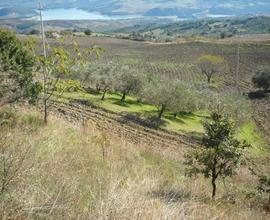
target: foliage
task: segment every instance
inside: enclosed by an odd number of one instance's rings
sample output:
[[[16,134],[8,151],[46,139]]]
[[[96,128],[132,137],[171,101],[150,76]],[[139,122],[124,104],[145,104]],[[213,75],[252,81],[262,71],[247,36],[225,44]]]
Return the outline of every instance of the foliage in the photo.
[[[85,35],[89,35],[88,36],[92,35],[92,31],[89,29],[87,29],[84,31]]]
[[[254,167],[251,167],[249,168],[253,175],[257,176],[258,178],[258,182],[257,189],[260,193],[268,195],[268,201],[267,205],[270,210],[270,175],[269,171],[264,171],[257,169],[259,168],[254,169]]]
[[[139,74],[136,70],[131,68],[130,66],[124,65],[119,65],[115,71],[114,80],[113,82],[114,90],[118,92],[121,92],[122,94],[121,102],[124,102],[127,94],[134,94],[139,93],[142,87],[142,75]]]
[[[81,50],[77,43],[73,43],[72,48],[67,50],[62,44],[64,41],[64,39],[60,39],[57,45],[52,46],[48,45],[49,52],[46,56],[36,53],[34,49],[33,51],[37,60],[37,64],[40,68],[39,67],[39,71],[41,75],[43,87],[43,93],[44,115],[44,122],[47,123],[48,103],[52,96],[61,96],[64,91],[59,91],[60,86],[58,86],[60,79],[72,74],[76,73],[83,66],[89,61],[91,55],[94,53],[98,56],[102,50],[101,48],[92,48]]]
[[[256,74],[252,79],[253,84],[258,88],[260,88],[264,90],[264,92],[267,92],[269,90],[270,86],[270,66],[261,66],[263,67],[259,67],[256,71]]]
[[[171,90],[172,95],[169,99],[169,110],[175,113],[184,112],[188,113],[193,112],[200,109],[199,102],[199,98],[200,100],[199,94],[197,90],[193,85],[189,85],[186,83],[179,81],[175,81],[173,87],[171,87],[172,92]]]
[[[190,86],[178,80],[174,81],[164,78],[152,77],[144,86],[142,93],[143,99],[147,102],[153,105],[160,107],[159,118],[161,118],[163,113],[166,109],[170,110],[175,113],[183,112],[191,112],[199,109],[198,102],[198,95],[196,91],[195,87]]]
[[[265,174],[261,174],[260,176],[259,174],[259,181],[258,190],[263,193],[267,193],[269,197],[268,200],[268,208],[270,208],[270,175],[268,174],[269,175]]]
[[[69,79],[67,80],[60,80],[58,84],[56,86],[57,88],[56,89],[58,93],[65,92],[76,92],[83,91],[83,89],[80,84],[77,81]]]
[[[213,111],[217,111],[222,112],[234,120],[237,126],[240,126],[251,118],[252,112],[251,104],[247,97],[238,93],[238,92],[231,91],[225,92],[225,91],[221,93],[211,90],[208,88],[199,88],[200,98],[200,105],[202,109],[206,109],[212,112]]]
[[[214,75],[223,71],[227,71],[225,70],[226,66],[226,62],[224,58],[220,56],[208,55],[202,55],[198,58],[197,63],[197,64],[203,75],[205,75],[207,78],[207,82],[210,83],[213,76]]]
[[[34,70],[35,62],[34,58],[31,54],[28,45],[21,42],[15,37],[15,35],[7,31],[0,30],[0,82],[0,97],[3,101],[5,103],[13,102],[19,99],[23,98],[27,98],[30,102],[34,102],[37,98],[41,88],[40,84],[35,80]]]
[[[217,179],[222,178],[230,177],[235,174],[235,169],[239,166],[243,152],[244,148],[248,147],[247,143],[238,141],[235,137],[235,127],[233,121],[223,114],[218,112],[212,112],[210,121],[204,123],[206,134],[202,142],[202,147],[197,149],[191,150],[186,156],[187,173],[190,177],[195,174],[202,174],[206,178],[211,178],[212,190],[212,198],[214,199],[216,195],[216,183]]]
[[[266,174],[264,175],[260,175],[259,177],[259,181],[258,190],[262,192],[270,194],[270,175],[266,175]]]
[[[143,100],[149,103],[158,107],[160,107],[160,111],[158,117],[161,118],[163,114],[166,109],[170,104],[173,97],[173,89],[172,84],[174,83],[170,80],[154,77],[150,79],[150,81],[144,86],[143,93]]]
[[[29,35],[39,35],[40,33],[40,31],[36,29],[33,29],[29,31]]]
[[[113,83],[114,73],[116,66],[111,62],[103,63],[97,62],[93,62],[85,70],[81,72],[81,76],[79,76],[83,85],[86,87],[92,86],[95,87],[96,91],[98,92],[102,91],[102,98],[101,98],[103,101],[107,92],[113,89]]]

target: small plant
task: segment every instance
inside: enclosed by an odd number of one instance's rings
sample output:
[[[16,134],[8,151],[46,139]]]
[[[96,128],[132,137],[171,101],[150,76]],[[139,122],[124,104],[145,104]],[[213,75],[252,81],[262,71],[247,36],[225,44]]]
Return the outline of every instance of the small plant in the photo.
[[[259,181],[257,187],[257,191],[260,193],[268,195],[267,209],[270,211],[270,173],[264,173],[261,171],[255,170],[255,169],[251,167],[250,170],[251,171],[253,175],[257,176]]]
[[[268,174],[269,175],[264,174],[260,174],[262,175],[259,175],[259,182],[258,189],[260,192],[268,194],[268,203],[267,205],[270,211],[270,175]]]

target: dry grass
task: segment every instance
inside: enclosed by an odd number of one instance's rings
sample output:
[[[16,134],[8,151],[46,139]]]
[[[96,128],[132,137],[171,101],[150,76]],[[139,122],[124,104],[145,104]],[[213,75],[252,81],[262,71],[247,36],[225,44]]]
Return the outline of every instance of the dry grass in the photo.
[[[253,190],[244,183],[237,186],[235,182],[245,181],[245,177],[226,182],[226,187],[219,183],[219,197],[216,202],[212,202],[209,197],[209,183],[200,177],[188,180],[184,175],[184,167],[180,161],[163,156],[142,146],[134,146],[107,134],[98,133],[91,125],[75,125],[52,117],[49,125],[44,126],[38,113],[30,109],[16,109],[10,124],[1,126],[1,171],[3,163],[3,158],[12,158],[12,173],[19,168],[15,176],[0,196],[0,218],[7,219],[156,219],[268,219],[260,205],[255,205],[256,198],[246,199],[246,194]]]

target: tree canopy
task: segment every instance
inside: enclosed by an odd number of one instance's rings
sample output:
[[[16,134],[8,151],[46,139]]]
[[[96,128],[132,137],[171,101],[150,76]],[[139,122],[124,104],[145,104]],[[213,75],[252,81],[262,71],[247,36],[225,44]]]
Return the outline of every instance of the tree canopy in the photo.
[[[258,88],[263,89],[265,93],[266,92],[269,90],[270,86],[270,66],[262,66],[256,69],[255,75],[252,79],[253,84]]]
[[[244,148],[248,147],[247,143],[238,141],[235,137],[235,126],[233,121],[224,114],[219,112],[213,112],[209,121],[204,122],[204,128],[206,133],[202,141],[202,146],[199,148],[190,151],[186,156],[187,174],[190,176],[197,174],[202,174],[206,178],[210,178],[212,187],[212,198],[214,199],[216,195],[216,190],[217,186],[216,182],[219,178],[223,178],[230,177],[235,174],[236,169],[240,164],[240,163]]]
[[[206,54],[207,55],[201,55],[197,60],[197,64],[203,75],[205,75],[207,78],[207,82],[210,83],[213,76],[214,75],[223,71],[225,71],[227,66],[226,63],[225,59],[223,57],[214,55],[210,55]]]
[[[113,84],[114,86],[114,90],[118,92],[121,92],[122,94],[121,102],[124,102],[127,95],[131,93],[135,94],[139,93],[139,91],[142,87],[142,76],[134,69],[129,66],[125,65],[119,65],[115,71]]]
[[[39,93],[41,90],[41,85],[36,81],[34,73],[35,65],[35,59],[32,55],[30,48],[26,43],[23,43],[19,40],[18,40],[14,34],[4,30],[0,30],[0,91],[1,105],[12,102],[16,101],[22,98],[27,98],[30,102],[34,102],[37,98]]]

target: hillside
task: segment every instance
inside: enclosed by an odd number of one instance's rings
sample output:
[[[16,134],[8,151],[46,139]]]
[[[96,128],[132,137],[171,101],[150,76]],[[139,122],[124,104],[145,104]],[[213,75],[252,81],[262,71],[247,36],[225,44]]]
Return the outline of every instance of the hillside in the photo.
[[[163,39],[172,40],[177,37],[198,36],[211,36],[221,38],[219,37],[225,38],[234,36],[239,35],[270,33],[270,17],[259,16],[257,17],[243,17],[223,19],[207,19],[192,21],[188,21],[172,22],[168,24],[162,25],[153,24],[143,25],[137,25],[119,29],[114,32],[125,33],[135,32],[138,36],[134,37],[141,38],[145,38],[146,40]]]
[[[122,37],[136,40],[153,41],[157,41],[161,42],[168,41],[175,41],[177,38],[195,36],[203,36],[219,38],[225,38],[242,35],[266,34],[270,34],[270,17],[261,16],[250,17],[244,17],[221,19],[206,19],[182,21],[175,22],[174,20],[167,18],[142,18],[126,19],[106,21],[74,20],[54,20],[45,22],[46,30],[51,30],[59,32],[63,30],[76,30],[76,32],[82,32],[87,29],[90,29],[98,34],[100,32],[112,37]],[[18,33],[27,34],[34,30],[40,30],[40,26],[39,21],[14,19],[8,19],[6,20],[2,20],[0,24],[1,27],[10,28]]]
[[[206,19],[176,22],[166,19],[150,18],[146,20],[136,19],[104,21],[44,21],[46,32],[41,35],[38,21],[17,19],[1,20],[0,29],[0,219],[59,219],[136,220],[207,220],[211,219],[234,220],[268,220],[270,216],[270,65],[269,16],[255,16],[230,19]],[[150,7],[164,3],[173,4],[179,1],[154,1],[148,1]],[[89,4],[88,0],[69,0],[70,4]],[[199,1],[182,1],[192,9]],[[109,3],[118,6],[125,2],[114,0]],[[33,1],[25,1],[26,8]],[[218,2],[213,0],[205,8]],[[98,7],[101,1],[93,1]],[[15,30],[11,32],[3,27]]]
[[[133,144],[110,133],[98,132],[92,123],[68,122],[52,115],[51,121],[47,126],[43,125],[41,114],[35,109],[28,106],[14,106],[0,110],[1,148],[13,158],[8,175],[13,175],[12,180],[6,187],[7,192],[1,201],[0,215],[2,219],[9,217],[38,219],[46,217],[61,219],[71,218],[114,219],[177,219],[181,216],[186,219],[208,219],[217,216],[225,220],[235,218],[240,220],[249,219],[267,219],[268,215],[258,203],[256,197],[247,199],[248,194],[253,192],[255,186],[254,177],[247,173],[247,169],[243,167],[240,171],[238,176],[228,181],[229,189],[220,182],[219,187],[219,202],[215,204],[208,199],[209,185],[207,181],[201,177],[190,179],[186,176],[184,168],[181,164],[183,152],[186,148],[178,147],[173,151],[169,151],[165,148],[156,147],[152,149],[142,143]],[[260,157],[260,165],[264,164],[265,157]]]

